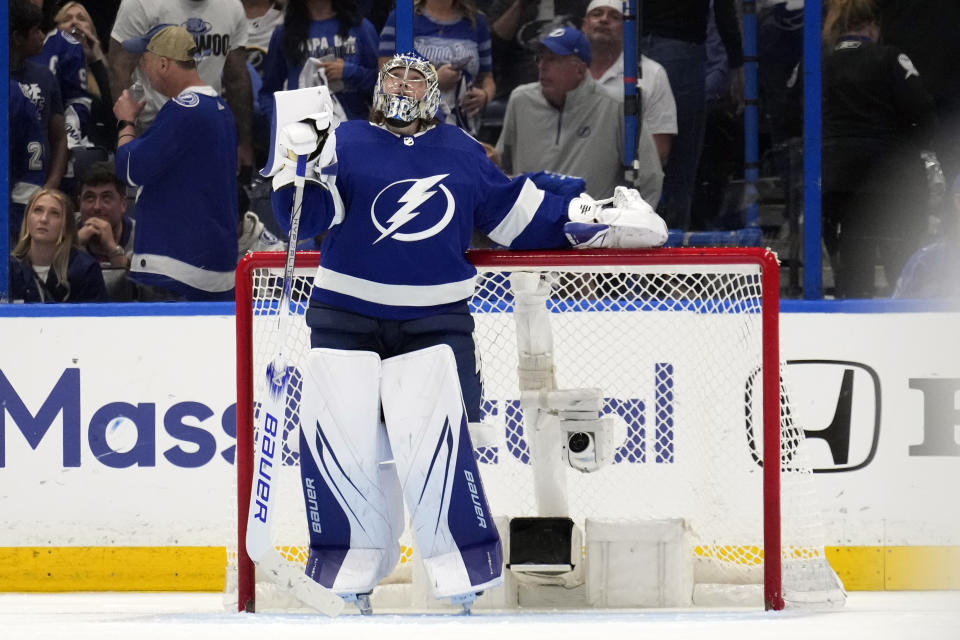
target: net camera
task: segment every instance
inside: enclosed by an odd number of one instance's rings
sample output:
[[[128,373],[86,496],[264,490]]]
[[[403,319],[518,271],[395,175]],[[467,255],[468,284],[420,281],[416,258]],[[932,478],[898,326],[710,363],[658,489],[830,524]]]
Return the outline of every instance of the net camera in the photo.
[[[581,420],[561,421],[562,437],[561,443],[562,447],[561,453],[563,461],[574,469],[584,473],[595,472],[610,462],[613,456],[614,428],[616,421],[612,416],[593,420]]]

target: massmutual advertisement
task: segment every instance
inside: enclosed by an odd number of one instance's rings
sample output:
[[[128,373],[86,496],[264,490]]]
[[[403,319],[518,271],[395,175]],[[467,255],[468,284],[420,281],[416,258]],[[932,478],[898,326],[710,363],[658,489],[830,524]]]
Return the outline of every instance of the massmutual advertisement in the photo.
[[[0,554],[9,562],[21,562],[31,550],[137,548],[222,550],[236,537],[235,476],[235,341],[233,316],[143,316],[121,317],[13,317],[0,319],[0,505],[6,518],[0,533]],[[781,357],[787,364],[784,373],[798,423],[805,429],[823,516],[827,554],[849,588],[960,588],[960,397],[960,340],[955,339],[960,313],[785,313],[781,315]],[[204,586],[222,584],[222,570],[213,562]]]

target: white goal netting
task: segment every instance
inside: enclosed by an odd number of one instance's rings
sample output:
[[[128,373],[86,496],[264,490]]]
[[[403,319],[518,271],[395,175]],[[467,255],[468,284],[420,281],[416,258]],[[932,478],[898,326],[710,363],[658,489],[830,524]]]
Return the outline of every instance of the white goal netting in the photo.
[[[697,584],[765,585],[767,606],[776,606],[781,595],[789,602],[836,600],[837,581],[824,557],[821,518],[806,459],[802,428],[793,423],[787,394],[777,385],[766,406],[779,406],[778,416],[764,422],[764,392],[777,378],[776,308],[776,278],[764,277],[763,268],[775,268],[775,259],[761,251],[729,250],[661,250],[653,252],[573,252],[533,255],[481,252],[476,292],[470,303],[482,369],[484,422],[494,426],[495,441],[474,448],[492,512],[501,519],[537,515],[529,442],[525,436],[517,370],[518,356],[511,272],[538,273],[551,291],[544,304],[549,315],[557,389],[595,387],[603,390],[603,414],[616,418],[613,462],[593,473],[565,470],[570,516],[581,529],[586,519],[635,520],[682,518],[691,532]],[[263,371],[277,348],[277,315],[283,263],[274,256],[260,268],[254,260],[248,287],[252,295],[249,329],[238,318],[240,375],[253,380],[253,403],[263,392]],[[308,537],[298,469],[297,435],[301,381],[295,374],[288,400],[288,421],[284,428],[283,473],[274,486],[279,502],[273,540],[290,561],[304,563]],[[302,316],[308,302],[316,258],[315,254],[299,261],[293,292],[293,306]],[[283,348],[295,368],[309,349],[309,330],[301,320]],[[764,475],[764,425],[780,438],[780,473]],[[780,572],[764,574],[765,546],[779,538]],[[413,574],[413,550],[407,545],[399,568],[388,581],[401,584]],[[243,456],[238,437],[239,503],[243,505]],[[245,332],[250,332],[252,368],[244,363]],[[241,603],[251,588],[241,569]],[[250,429],[238,404],[238,430]],[[265,607],[259,591],[257,609]]]

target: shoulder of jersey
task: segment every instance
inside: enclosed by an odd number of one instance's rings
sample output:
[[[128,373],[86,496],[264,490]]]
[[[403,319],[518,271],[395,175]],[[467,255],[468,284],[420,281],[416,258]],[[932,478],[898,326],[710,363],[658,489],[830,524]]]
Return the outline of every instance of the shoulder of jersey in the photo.
[[[341,130],[346,131],[352,129],[364,129],[372,124],[369,121],[361,119],[355,119],[351,120],[345,120],[339,123],[336,128],[336,132]]]
[[[465,130],[455,125],[449,125],[448,133],[451,137],[468,145],[479,145],[479,141],[475,137]]]
[[[82,46],[79,41],[73,35],[66,31],[58,30],[59,35],[69,44],[74,45]]]
[[[366,120],[359,119],[353,120],[346,120],[338,124],[335,130],[339,144],[341,140],[348,138],[352,139],[361,140],[371,136],[376,136],[379,128]]]
[[[200,102],[199,95],[190,91],[186,91],[173,98],[174,102],[182,107],[191,108],[198,106]]]
[[[470,133],[457,126],[443,123],[436,126],[434,130],[439,137],[447,143],[470,149],[482,149],[482,146],[477,139],[473,137]]]

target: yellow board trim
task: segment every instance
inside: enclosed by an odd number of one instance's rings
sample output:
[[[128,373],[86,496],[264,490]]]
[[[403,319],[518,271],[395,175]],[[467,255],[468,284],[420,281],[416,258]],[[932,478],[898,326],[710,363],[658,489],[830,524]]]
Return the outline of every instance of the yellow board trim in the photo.
[[[35,547],[0,548],[0,592],[120,591],[223,591],[225,586],[226,548],[220,547]]]
[[[225,585],[226,549],[221,547],[0,547],[0,592],[125,591],[222,591]],[[867,546],[861,547],[826,547],[827,558],[849,591],[874,590],[937,590],[960,589],[960,546]]]

